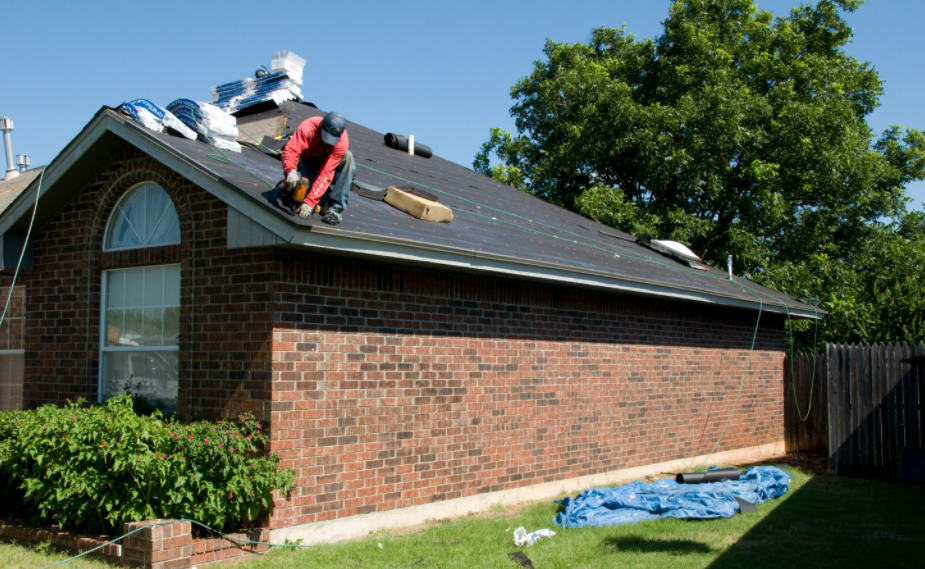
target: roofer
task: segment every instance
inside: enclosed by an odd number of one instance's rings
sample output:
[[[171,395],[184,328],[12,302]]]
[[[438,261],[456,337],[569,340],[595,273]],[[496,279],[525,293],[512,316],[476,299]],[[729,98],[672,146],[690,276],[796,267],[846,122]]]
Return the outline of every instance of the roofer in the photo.
[[[331,112],[323,117],[312,117],[302,122],[282,152],[282,157],[286,186],[292,192],[302,176],[309,181],[310,187],[299,210],[299,216],[303,219],[308,219],[319,204],[322,209],[324,222],[333,225],[339,224],[347,204],[350,188],[355,172],[353,156],[349,149],[349,139],[346,130],[346,122],[342,115],[336,112]]]

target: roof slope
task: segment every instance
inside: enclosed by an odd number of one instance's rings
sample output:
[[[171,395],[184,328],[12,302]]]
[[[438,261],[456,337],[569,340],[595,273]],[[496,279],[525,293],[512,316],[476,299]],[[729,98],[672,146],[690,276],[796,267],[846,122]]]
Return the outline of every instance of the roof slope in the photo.
[[[3,212],[31,183],[41,172],[43,168],[40,167],[28,170],[13,179],[4,181],[0,180],[0,212]]]
[[[818,317],[825,313],[792,298],[742,279],[729,280],[724,272],[713,269],[698,271],[635,243],[630,236],[553,205],[469,169],[436,156],[427,159],[392,149],[384,145],[384,135],[353,123],[348,123],[351,145],[357,164],[356,180],[379,186],[412,184],[438,195],[439,202],[452,208],[456,219],[449,224],[423,222],[383,203],[351,192],[343,223],[332,229],[315,216],[310,221],[289,215],[277,203],[273,187],[282,177],[281,161],[245,146],[241,154],[226,153],[236,164],[221,159],[220,152],[208,144],[147,130],[110,109],[103,109],[83,132],[102,130],[99,123],[210,191],[250,218],[281,236],[278,244],[376,254],[399,262],[438,263],[466,270],[485,270],[517,277],[553,280],[575,285],[618,289],[635,294],[647,294],[790,313],[796,317]],[[286,134],[291,133],[305,119],[325,113],[304,103],[289,102],[266,112],[239,118],[238,125],[246,133],[249,124],[284,114]],[[14,224],[7,214],[0,215],[0,231],[8,231]],[[79,137],[67,148],[91,146]]]

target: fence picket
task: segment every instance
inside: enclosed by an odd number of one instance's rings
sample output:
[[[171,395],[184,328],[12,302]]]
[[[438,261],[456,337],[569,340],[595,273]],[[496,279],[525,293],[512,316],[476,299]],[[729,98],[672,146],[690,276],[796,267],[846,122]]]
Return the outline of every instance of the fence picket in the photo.
[[[883,477],[883,457],[881,411],[881,386],[880,379],[882,344],[874,344],[870,346],[870,358],[871,412],[872,428],[871,432],[872,444],[872,453],[871,457],[873,462],[872,475],[877,478]]]
[[[871,433],[872,425],[871,408],[872,402],[870,372],[871,349],[869,345],[858,345],[858,375],[857,379],[858,389],[858,436],[859,452],[858,456],[859,474],[866,476],[871,476],[873,463]]]
[[[826,344],[827,376],[828,402],[826,417],[828,433],[829,474],[837,474],[837,468],[840,455],[839,451],[840,443],[838,433],[838,420],[839,412],[838,383],[837,379],[839,370],[837,349],[835,344]]]
[[[919,413],[918,404],[917,366],[911,363],[906,363],[903,368],[904,406],[904,422],[906,439],[905,446],[911,448],[919,448],[920,444],[918,418]],[[915,347],[911,344],[906,344],[903,359],[911,360],[915,354]]]
[[[897,378],[897,370],[900,353],[896,345],[890,343],[886,374],[886,386],[888,394],[887,402],[888,424],[888,442],[890,450],[891,477],[898,477],[898,450],[901,444],[900,437],[900,428],[901,422],[899,409],[901,400],[898,393]]]
[[[852,475],[856,475],[859,465],[859,455],[860,451],[859,438],[859,430],[860,408],[858,403],[859,391],[859,363],[860,357],[859,350],[859,346],[852,344],[849,349],[849,405],[850,413],[848,429],[850,447],[850,460],[847,464],[848,469]]]
[[[918,406],[919,444],[918,448],[925,448],[925,363],[920,363],[917,367],[917,380]],[[922,361],[925,361],[925,345],[920,345],[914,351],[915,355]]]
[[[828,436],[826,411],[827,407],[827,363],[824,355],[814,356],[815,376],[817,383],[814,388],[813,393],[813,408],[815,412],[813,416],[813,445],[810,451],[816,454],[822,455],[827,452]]]
[[[839,407],[840,411],[838,419],[839,438],[840,444],[838,470],[840,474],[846,473],[852,462],[851,458],[850,429],[849,431],[851,413],[850,400],[850,350],[848,345],[840,345],[837,355],[839,361],[840,373],[838,378],[839,384]]]

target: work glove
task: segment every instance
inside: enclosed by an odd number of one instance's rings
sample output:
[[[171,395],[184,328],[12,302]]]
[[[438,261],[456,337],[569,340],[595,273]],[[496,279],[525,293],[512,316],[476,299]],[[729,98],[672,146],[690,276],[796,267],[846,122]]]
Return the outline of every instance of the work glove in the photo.
[[[297,169],[293,169],[287,174],[286,179],[286,187],[290,190],[294,190],[296,186],[300,179],[299,173]]]
[[[303,202],[299,210],[299,214],[300,218],[305,219],[309,219],[314,211],[313,207]]]

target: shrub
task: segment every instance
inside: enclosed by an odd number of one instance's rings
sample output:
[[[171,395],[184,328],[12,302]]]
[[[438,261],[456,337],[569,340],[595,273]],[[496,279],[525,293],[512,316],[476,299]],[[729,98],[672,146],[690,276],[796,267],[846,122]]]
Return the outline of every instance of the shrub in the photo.
[[[38,523],[58,523],[61,527],[120,533],[124,522],[158,518],[190,518],[219,530],[233,531],[271,507],[273,490],[288,492],[294,480],[294,472],[279,469],[279,454],[261,451],[267,441],[258,421],[250,413],[233,420],[184,422],[164,418],[158,411],[150,416],[136,416],[130,396],[121,395],[100,406],[87,407],[80,401],[61,407],[46,405],[34,411],[0,412],[0,476],[6,483],[0,486],[0,511]]]

